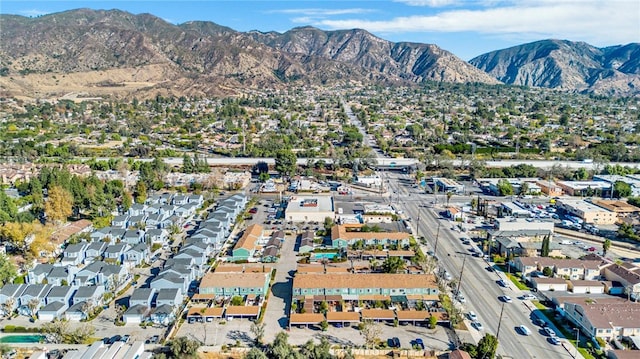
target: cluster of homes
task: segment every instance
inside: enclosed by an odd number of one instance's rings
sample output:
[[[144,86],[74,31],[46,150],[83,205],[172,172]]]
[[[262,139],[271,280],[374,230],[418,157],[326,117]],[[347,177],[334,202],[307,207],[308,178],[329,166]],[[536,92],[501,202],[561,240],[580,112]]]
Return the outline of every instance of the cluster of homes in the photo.
[[[554,302],[557,311],[565,317],[590,338],[601,338],[606,341],[617,340],[627,337],[640,337],[640,303],[637,302],[640,297],[640,267],[629,262],[615,263],[605,260],[593,253],[580,259],[565,259],[546,257],[517,257],[510,264],[524,276],[529,278],[531,286]],[[546,277],[543,272],[552,274]]]
[[[344,267],[323,267],[311,265],[299,265],[293,280],[292,297],[292,310],[289,316],[289,326],[318,325],[325,322],[339,326],[347,326],[366,320],[424,325],[434,316],[439,322],[448,320],[446,313],[439,306],[439,291],[435,276],[431,274],[383,273],[355,273]]]
[[[272,263],[277,261],[279,257],[279,251],[285,239],[285,233],[281,230],[272,231],[268,236],[263,226],[256,224],[252,224],[246,228],[240,237],[236,242],[232,250],[231,256],[226,259],[233,262],[255,262]]]
[[[26,284],[8,284],[0,289],[0,307],[7,314],[16,310],[20,314],[44,320],[64,319],[71,320],[82,320],[87,318],[93,309],[102,305],[133,280],[132,269],[142,264],[152,262],[151,249],[156,243],[160,247],[169,245],[168,225],[181,225],[190,219],[204,202],[202,195],[164,194],[148,197],[146,204],[135,204],[124,214],[114,218],[110,226],[94,231],[90,225],[71,224],[69,232],[89,232],[90,241],[68,244],[54,264],[38,263],[26,273]],[[135,289],[122,319],[128,323],[138,323],[148,320],[161,324],[167,324],[173,321],[176,313],[194,282],[208,270],[209,258],[215,255],[231,232],[235,219],[244,209],[248,200],[243,194],[237,194],[219,203],[218,207],[209,213],[192,235],[186,237],[175,255],[166,261],[158,274],[149,280],[148,287]],[[66,238],[70,234],[63,231]]]
[[[216,267],[215,271],[206,273],[202,279],[199,288],[199,292],[193,295],[192,302],[196,304],[190,308],[187,314],[188,323],[208,321],[220,318],[244,318],[255,319],[259,317],[261,309],[268,291],[272,272],[272,268],[264,265],[238,264],[221,264]],[[232,298],[239,298],[241,302],[236,302]]]

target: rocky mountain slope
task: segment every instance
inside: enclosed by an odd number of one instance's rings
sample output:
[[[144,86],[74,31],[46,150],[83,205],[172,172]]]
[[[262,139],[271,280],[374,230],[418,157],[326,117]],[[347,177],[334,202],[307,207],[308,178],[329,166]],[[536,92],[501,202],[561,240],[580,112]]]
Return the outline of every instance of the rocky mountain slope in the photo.
[[[249,33],[255,40],[287,53],[295,53],[354,64],[363,68],[416,82],[427,80],[450,82],[473,82],[498,83],[493,78],[462,61],[451,53],[431,44],[407,43],[394,43],[376,37],[366,31],[358,29],[333,31],[324,31],[311,27],[299,27],[281,34],[273,32],[266,33],[254,32]]]
[[[476,67],[488,73],[505,83],[510,84],[554,88],[583,91],[592,91],[597,93],[623,95],[636,94],[640,93],[640,43],[632,43],[627,45],[598,48],[582,42],[574,42],[563,40],[543,40],[492,52],[478,56],[469,62]]]
[[[435,45],[394,43],[381,39],[361,30],[326,32],[310,28],[295,29],[284,34],[243,33],[209,22],[189,22],[176,26],[150,14],[134,15],[123,11],[79,9],[33,18],[11,15],[0,15],[0,27],[3,39],[0,43],[0,86],[5,94],[32,97],[60,96],[71,92],[85,96],[154,96],[158,93],[165,94],[209,95],[235,92],[240,88],[280,87],[292,82],[303,84],[375,83],[417,83],[425,80],[498,83],[498,81]]]

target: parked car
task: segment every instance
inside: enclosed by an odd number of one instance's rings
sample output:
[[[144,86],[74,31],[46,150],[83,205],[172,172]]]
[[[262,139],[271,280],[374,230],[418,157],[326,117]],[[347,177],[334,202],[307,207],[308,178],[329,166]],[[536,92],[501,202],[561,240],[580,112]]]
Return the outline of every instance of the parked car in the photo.
[[[485,330],[482,324],[482,323],[476,320],[471,323],[471,325],[479,331]]]
[[[469,311],[467,315],[469,319],[469,320],[474,321],[478,320],[477,319],[477,314],[476,316],[475,312],[471,311],[470,312]]]
[[[533,320],[533,324],[535,325],[543,328],[547,326],[548,325],[546,321],[545,321],[541,319],[537,318]]]
[[[420,338],[416,338],[415,340],[415,344],[423,350],[425,349],[425,346],[423,340]]]
[[[394,348],[398,348],[400,347],[400,343],[399,338],[395,337],[391,337],[393,338],[389,338],[387,341],[388,346]]]
[[[122,337],[120,341],[125,342],[123,343],[128,343],[130,339],[130,335],[126,335],[122,336]]]

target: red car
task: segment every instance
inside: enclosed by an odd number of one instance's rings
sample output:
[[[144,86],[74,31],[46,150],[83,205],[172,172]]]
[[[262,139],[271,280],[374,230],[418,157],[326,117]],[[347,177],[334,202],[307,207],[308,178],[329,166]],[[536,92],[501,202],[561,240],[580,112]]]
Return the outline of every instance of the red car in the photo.
[[[596,251],[596,248],[594,247],[589,247],[591,248],[586,249],[591,252]]]
[[[249,213],[254,214],[256,214],[258,211],[258,209],[254,207],[255,208],[251,208],[249,211]]]

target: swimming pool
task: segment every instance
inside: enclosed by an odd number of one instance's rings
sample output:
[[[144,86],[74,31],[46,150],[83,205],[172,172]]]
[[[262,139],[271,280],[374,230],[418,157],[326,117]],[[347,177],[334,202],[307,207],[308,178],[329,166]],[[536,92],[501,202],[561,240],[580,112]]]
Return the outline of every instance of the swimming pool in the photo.
[[[335,258],[339,254],[336,252],[326,252],[322,253],[313,253],[313,259],[317,260],[322,259],[328,259],[330,260]]]
[[[43,341],[45,337],[42,335],[36,335],[33,334],[29,335],[9,335],[1,337],[0,338],[0,343],[39,343]]]

